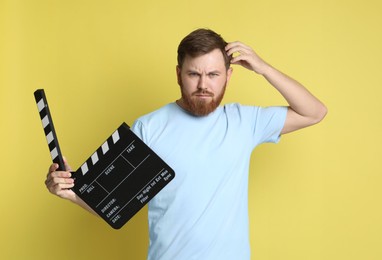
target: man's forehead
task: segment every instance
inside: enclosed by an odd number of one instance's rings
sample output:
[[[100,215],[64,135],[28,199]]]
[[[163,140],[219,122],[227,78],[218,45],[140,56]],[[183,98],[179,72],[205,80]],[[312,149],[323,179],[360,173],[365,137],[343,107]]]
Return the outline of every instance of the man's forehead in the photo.
[[[225,61],[223,55],[219,49],[216,49],[212,51],[211,52],[193,57],[189,55],[186,55],[182,67],[189,69],[205,69],[207,68],[211,70],[224,69],[225,67]]]

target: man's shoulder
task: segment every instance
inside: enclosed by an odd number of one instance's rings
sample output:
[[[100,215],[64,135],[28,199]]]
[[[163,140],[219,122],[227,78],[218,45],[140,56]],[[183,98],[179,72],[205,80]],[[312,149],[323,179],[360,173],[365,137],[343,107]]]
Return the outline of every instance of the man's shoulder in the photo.
[[[174,103],[169,103],[153,111],[139,117],[136,121],[143,122],[149,122],[156,119],[160,119],[158,118],[169,116],[175,109]]]
[[[263,119],[268,120],[268,118],[278,117],[282,118],[286,116],[287,106],[267,106],[245,105],[238,103],[231,103],[223,105],[224,112],[227,116],[229,118],[237,120],[249,120],[253,121],[254,120]]]
[[[282,111],[286,109],[286,107],[284,106],[265,106],[249,105],[245,105],[238,103],[229,103],[224,105],[223,106],[224,110],[230,112],[241,112],[239,111],[248,112],[258,112],[262,113],[270,111],[273,112]]]
[[[262,108],[261,107],[253,105],[244,105],[240,103],[226,103],[228,104],[224,104],[223,107],[225,113],[235,113],[252,112],[257,111]]]

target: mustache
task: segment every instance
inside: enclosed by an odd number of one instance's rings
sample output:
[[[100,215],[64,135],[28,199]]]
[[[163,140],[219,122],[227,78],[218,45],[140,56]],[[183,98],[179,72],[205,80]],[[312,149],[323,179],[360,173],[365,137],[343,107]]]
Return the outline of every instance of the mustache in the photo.
[[[192,96],[197,95],[202,95],[207,96],[214,97],[214,94],[208,91],[204,90],[199,90],[194,92],[193,91]]]

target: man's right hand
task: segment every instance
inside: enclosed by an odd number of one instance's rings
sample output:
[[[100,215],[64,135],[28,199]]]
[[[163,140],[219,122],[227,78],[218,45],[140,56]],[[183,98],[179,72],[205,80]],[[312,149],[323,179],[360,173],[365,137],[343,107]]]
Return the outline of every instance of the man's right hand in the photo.
[[[72,175],[70,166],[68,164],[65,158],[64,160],[66,171],[56,171],[58,168],[58,164],[55,163],[50,166],[49,169],[46,180],[45,179],[45,184],[49,192],[61,198],[69,200],[85,209],[94,215],[98,216],[96,212],[92,209],[78,196],[70,189],[74,187],[74,179],[70,177]]]
[[[55,163],[50,166],[49,169],[46,180],[45,179],[45,184],[50,193],[51,193],[61,198],[71,200],[69,201],[75,202],[77,199],[77,195],[70,189],[74,187],[74,179],[71,178],[70,167],[67,163],[67,162],[64,158],[65,167],[67,171],[56,171],[58,168],[58,164]]]

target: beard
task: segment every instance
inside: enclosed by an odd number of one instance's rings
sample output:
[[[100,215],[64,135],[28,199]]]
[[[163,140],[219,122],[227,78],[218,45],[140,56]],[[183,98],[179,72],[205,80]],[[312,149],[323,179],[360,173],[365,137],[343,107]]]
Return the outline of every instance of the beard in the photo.
[[[182,84],[180,84],[182,97],[182,102],[183,108],[190,112],[191,113],[196,116],[205,116],[209,114],[215,110],[220,104],[224,96],[226,88],[226,84],[225,82],[223,89],[222,87],[222,91],[215,96],[214,94],[205,90],[199,90],[194,92],[190,95],[185,93],[183,90]],[[198,97],[197,95],[201,95],[199,94],[207,95],[211,97],[210,101]]]

